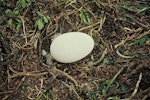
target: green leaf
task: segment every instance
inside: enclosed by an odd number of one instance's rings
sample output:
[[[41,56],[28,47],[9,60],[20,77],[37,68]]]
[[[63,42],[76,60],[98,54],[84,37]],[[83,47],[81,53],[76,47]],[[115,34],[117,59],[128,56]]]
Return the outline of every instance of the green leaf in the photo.
[[[38,19],[35,23],[35,27],[39,29],[40,30],[42,30],[44,28],[44,24],[42,20],[43,19]]]
[[[137,3],[139,4],[131,5],[127,4],[123,4],[122,7],[131,11],[133,11],[139,13],[145,14],[145,12],[150,10],[150,6],[146,4],[142,3],[144,4]]]
[[[22,24],[17,24],[16,29],[19,30],[19,29],[21,25]]]
[[[109,65],[114,64],[115,61],[111,58],[110,58],[107,56],[103,58],[103,62],[104,64],[108,64]]]
[[[20,86],[21,89],[23,89],[29,86],[28,84],[23,84],[23,82]]]
[[[89,12],[85,9],[82,9],[80,12],[79,17],[80,15],[81,23],[90,24],[90,19],[88,13]]]
[[[30,4],[31,5],[33,0],[26,0],[29,7]]]
[[[99,92],[101,95],[105,93],[107,85],[109,84],[110,80],[106,80],[104,81],[99,83],[98,85],[100,90],[99,91]]]
[[[21,0],[21,4],[24,9],[27,5],[25,0]]]
[[[50,21],[50,17],[48,16],[45,17]]]
[[[120,84],[122,85],[120,87],[121,91],[125,91],[127,88],[128,87],[124,84]]]
[[[22,7],[21,6],[20,0],[18,0],[16,3],[16,7],[18,8]]]
[[[121,7],[125,8],[129,8],[131,6],[128,4],[123,4],[123,6]]]
[[[39,17],[43,17],[44,16],[41,12],[37,12],[37,13]]]
[[[97,100],[96,91],[90,91],[85,94],[89,97],[89,100]]]
[[[15,20],[17,24],[21,24],[22,22],[20,19],[16,18],[15,19]]]
[[[41,17],[44,23],[48,23],[50,19],[50,17],[48,16],[43,15],[41,12],[37,12],[38,16]]]
[[[143,4],[137,4],[136,6],[136,10],[141,13],[145,13],[146,11],[150,10],[150,6]]]
[[[101,7],[100,2],[99,4],[97,0],[93,0],[98,7],[100,8]]]
[[[104,44],[100,44],[98,45],[101,49],[105,49],[105,45]]]
[[[140,38],[135,39],[133,43],[128,44],[128,46],[137,45],[138,44],[142,45],[143,44],[149,39],[148,35],[146,35]]]
[[[124,52],[123,50],[123,55],[129,55],[129,53],[130,55],[129,50],[125,50]]]
[[[109,60],[107,56],[105,59],[104,57],[103,63],[104,63],[108,64],[109,62]]]
[[[135,40],[135,44],[140,44],[140,45],[145,43],[149,38],[148,35],[146,35],[142,37]]]
[[[22,8],[20,7],[24,8],[28,6],[27,5],[26,0],[18,0],[16,4],[17,9],[18,8]]]
[[[26,3],[25,0],[19,0],[18,4],[19,6],[20,7],[25,8],[26,7]]]
[[[141,49],[136,52],[140,54],[145,54],[149,52],[149,51],[145,49]]]
[[[12,18],[11,18],[7,21],[9,25],[12,25],[13,21]]]
[[[48,23],[49,21],[47,17],[45,16],[42,17],[42,18],[45,23]]]
[[[7,14],[11,14],[13,12],[9,9],[6,9],[5,13]]]
[[[19,14],[19,10],[18,9],[14,9],[12,13],[12,16],[17,16]]]
[[[6,9],[5,13],[8,14],[10,15],[8,16],[17,16],[19,14],[19,10],[18,9],[14,9],[13,11],[9,9]]]

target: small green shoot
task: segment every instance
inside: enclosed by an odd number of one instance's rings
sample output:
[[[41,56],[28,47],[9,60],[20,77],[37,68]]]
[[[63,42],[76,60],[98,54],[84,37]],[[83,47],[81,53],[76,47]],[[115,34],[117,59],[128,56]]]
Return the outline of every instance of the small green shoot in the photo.
[[[123,4],[122,7],[131,11],[144,14],[148,11],[150,10],[150,6],[149,6],[146,4],[137,4],[133,6],[128,4]]]
[[[26,84],[21,84],[20,87],[22,89],[24,89],[30,85]]]
[[[80,15],[81,23],[89,25],[90,24],[90,20],[88,11],[85,9],[81,9],[80,12],[79,17]]]
[[[135,40],[135,44],[140,44],[141,45],[145,43],[149,38],[148,35],[146,35],[141,38],[139,38]]]
[[[118,81],[116,81],[112,84],[110,86],[108,90],[106,92],[106,89],[108,85],[110,82],[110,80],[106,80],[102,82],[101,81],[98,85],[99,87],[99,91],[100,95],[104,95],[102,94],[110,92],[114,87],[115,89],[116,84],[119,84]],[[121,84],[118,89],[120,91],[125,91],[127,89],[125,84]]]
[[[18,0],[16,4],[16,7],[19,8],[24,8],[29,7],[32,3],[33,0]]]
[[[17,17],[19,14],[19,10],[17,9],[12,10],[8,9],[6,9],[5,13],[10,17],[7,22],[10,26],[15,25],[17,30],[19,29],[22,24],[21,19],[17,18]]]
[[[143,4],[137,4],[136,7],[137,12],[140,13],[145,14],[145,12],[150,10],[150,6]]]
[[[36,29],[37,28],[39,29],[37,30],[42,30],[44,28],[45,24],[49,23],[50,19],[50,17],[48,16],[43,15],[41,12],[37,12],[37,13],[39,17],[36,21],[34,25]]]
[[[137,53],[142,54],[147,54],[149,51],[145,49],[141,49],[137,51]]]
[[[37,100],[41,100],[41,98],[43,94],[42,93],[35,99]]]
[[[124,50],[123,53],[123,55],[127,55],[126,56],[130,54],[129,50]]]
[[[56,100],[56,98],[52,90],[49,90],[49,92],[51,96],[52,100]],[[47,94],[48,96],[48,91]]]
[[[148,35],[146,35],[140,38],[135,39],[133,43],[132,43],[127,46],[137,45],[141,45],[145,43],[149,38]]]
[[[117,85],[118,83],[119,85],[119,81],[117,80],[109,86],[108,90],[106,91],[107,86],[108,86],[111,81],[110,80],[106,80],[102,82],[101,82],[98,84],[99,90],[93,91],[94,90],[86,92],[83,93],[87,95],[86,96],[90,99],[88,100],[97,100],[98,97],[105,94],[106,93],[108,93],[112,91]],[[127,90],[127,88],[126,84],[120,84],[120,85],[117,89],[119,90],[117,91],[122,91],[122,92]],[[118,96],[114,96],[112,97],[106,99],[108,100],[120,100],[120,97]]]
[[[100,44],[97,46],[103,50],[105,50],[105,45],[104,44]]]
[[[123,4],[122,6],[123,8],[127,8],[132,7],[128,4]]]
[[[124,91],[127,90],[127,85],[125,84],[121,84],[119,89],[120,91]]]
[[[110,65],[114,64],[115,61],[111,58],[110,58],[107,56],[103,58],[103,63],[106,64]]]
[[[9,9],[7,9],[5,10],[5,14],[6,14],[10,17],[7,21],[8,25],[13,26],[14,25],[18,31],[22,24],[22,22],[20,18],[18,18],[19,14],[19,8],[23,8],[28,7],[32,4],[33,0],[17,0],[16,5],[16,6],[13,10]]]
[[[48,90],[44,93],[40,93],[38,97],[37,96],[36,100],[42,100],[40,99],[44,98],[44,100],[50,100],[49,96],[50,98],[51,96],[51,100],[56,100],[55,96],[52,90]]]
[[[109,85],[110,80],[105,80],[105,81],[98,84],[99,86],[101,96],[102,95],[105,93],[108,83]],[[109,89],[108,92],[114,88],[114,84],[112,87],[111,85]],[[111,88],[111,89],[110,90],[110,88]]]
[[[8,9],[6,9],[5,13],[9,15],[10,17],[14,17],[19,15],[19,10],[17,9],[12,10]]]
[[[96,91],[90,91],[86,93],[86,96],[89,97],[89,100],[97,100],[97,95]]]
[[[96,0],[93,0],[93,3],[94,1],[96,5],[100,8],[101,7],[100,3]]]

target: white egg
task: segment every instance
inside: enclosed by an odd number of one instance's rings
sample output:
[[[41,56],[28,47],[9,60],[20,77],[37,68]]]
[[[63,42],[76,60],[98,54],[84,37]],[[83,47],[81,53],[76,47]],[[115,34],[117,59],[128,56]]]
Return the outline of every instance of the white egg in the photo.
[[[79,32],[67,32],[69,33],[65,33],[55,38],[52,42],[50,48],[50,52],[53,58],[57,61],[63,63],[70,63],[78,61],[84,58],[85,57],[93,50],[94,46],[94,42],[93,38],[89,35],[85,33]]]

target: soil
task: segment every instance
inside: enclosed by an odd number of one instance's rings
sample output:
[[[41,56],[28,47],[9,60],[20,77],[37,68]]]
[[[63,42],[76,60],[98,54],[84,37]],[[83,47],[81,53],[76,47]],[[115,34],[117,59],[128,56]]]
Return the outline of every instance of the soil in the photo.
[[[150,0],[100,0],[67,0],[25,0],[27,5],[28,1],[32,1],[31,4],[19,8],[19,15],[11,15],[5,12],[9,9],[12,10],[16,9],[16,3],[22,0],[13,0],[7,1],[0,1],[0,67],[0,99],[3,100],[149,100],[150,98],[150,25]],[[95,42],[95,46],[92,52],[88,56],[81,60],[73,63],[65,64],[52,60],[52,65],[47,65],[45,56],[42,56],[42,50],[49,52],[49,48],[52,41],[53,36],[58,33],[72,32],[74,31],[78,31],[86,33],[92,36]],[[35,28],[35,22],[40,18],[36,12],[41,12],[44,16],[49,16],[50,18],[49,22],[44,24],[43,29]],[[8,21],[11,17],[14,22],[10,25]],[[18,18],[21,22],[17,28],[18,23],[16,21]]]

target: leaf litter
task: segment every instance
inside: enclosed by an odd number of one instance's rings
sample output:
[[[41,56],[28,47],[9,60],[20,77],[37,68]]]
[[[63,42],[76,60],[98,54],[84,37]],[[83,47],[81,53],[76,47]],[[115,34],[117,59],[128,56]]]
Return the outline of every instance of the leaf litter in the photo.
[[[65,1],[57,0],[14,0],[12,1],[1,1],[0,12],[12,12],[10,13],[1,13],[0,20],[0,79],[0,99],[3,100],[23,100],[89,100],[148,100],[150,91],[150,61],[150,50],[149,46],[150,28],[150,14],[149,1],[145,0],[126,1],[118,0],[109,1],[103,0],[95,0],[91,1],[85,0],[63,0]],[[42,54],[42,50],[49,51],[49,47],[53,36],[59,33],[71,32],[69,31],[80,31],[91,35],[95,41],[95,47],[91,54],[85,58],[77,62],[70,64],[57,63],[54,59],[51,66],[46,64],[46,58]]]

